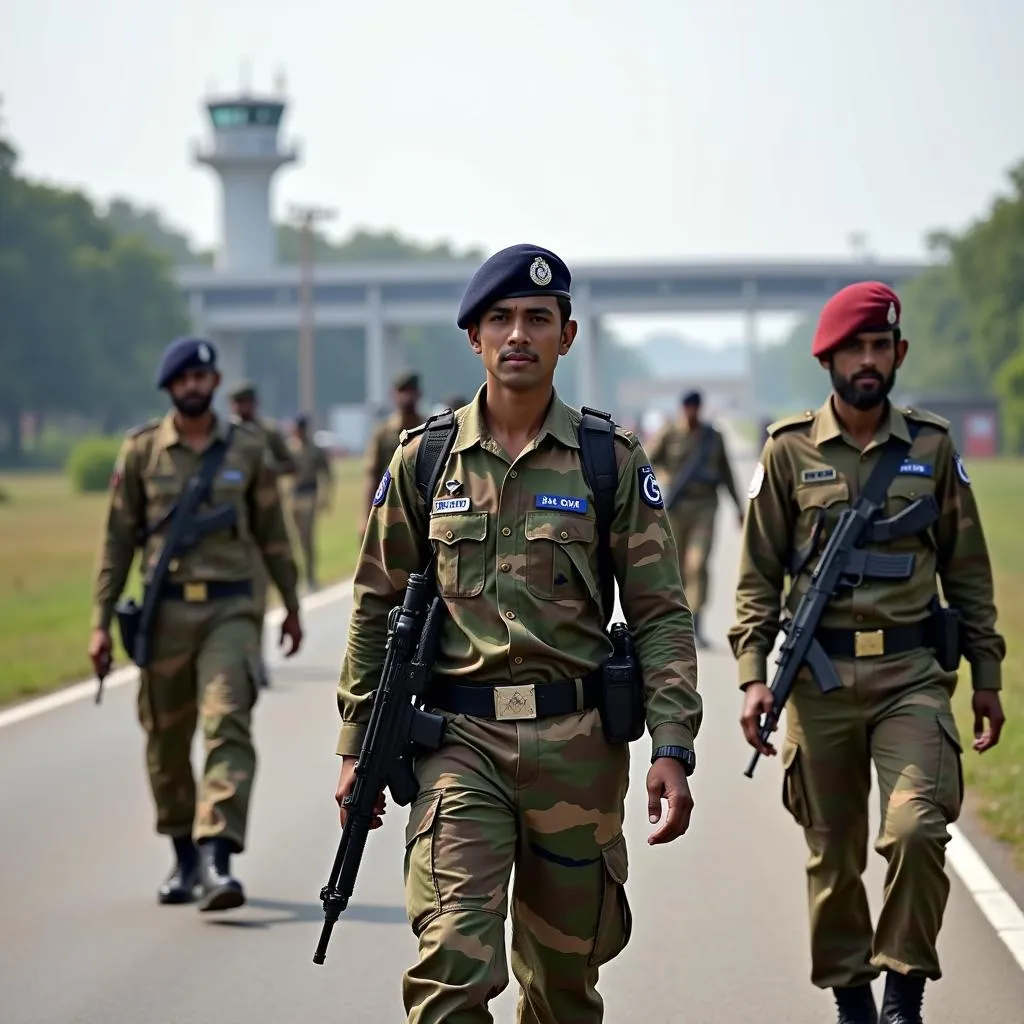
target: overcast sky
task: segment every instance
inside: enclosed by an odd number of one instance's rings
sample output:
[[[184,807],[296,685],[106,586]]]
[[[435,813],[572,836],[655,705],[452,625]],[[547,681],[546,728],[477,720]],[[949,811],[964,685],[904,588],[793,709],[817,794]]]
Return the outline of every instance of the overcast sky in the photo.
[[[547,0],[513,4],[482,0],[170,0],[3,0],[0,16],[0,79],[5,127],[21,151],[23,172],[86,189],[100,201],[118,193],[159,209],[206,246],[217,242],[218,197],[213,173],[190,163],[191,143],[207,132],[202,102],[211,87],[221,94],[240,87],[246,61],[253,91],[268,92],[282,70],[291,104],[282,132],[302,144],[302,163],[282,171],[273,196],[277,212],[290,201],[317,202],[338,210],[332,233],[392,227],[412,237],[494,249],[524,239],[552,247],[568,260],[769,256],[840,256],[850,253],[849,232],[862,231],[879,257],[922,256],[924,234],[934,227],[960,228],[984,211],[1024,151],[1024,1],[1008,0]]]

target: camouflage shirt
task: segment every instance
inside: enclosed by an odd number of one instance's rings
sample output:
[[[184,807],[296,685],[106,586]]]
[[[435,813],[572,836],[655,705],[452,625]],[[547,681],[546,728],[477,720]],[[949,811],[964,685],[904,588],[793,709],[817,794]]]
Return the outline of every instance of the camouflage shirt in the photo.
[[[668,495],[672,485],[672,479],[702,444],[708,443],[708,455],[702,466],[690,480],[680,498],[690,501],[715,500],[720,486],[724,486],[734,503],[741,508],[730,461],[722,434],[710,423],[699,423],[691,430],[686,423],[675,422],[665,427],[655,440],[650,452],[651,462],[659,472],[665,470],[662,479],[664,494]]]
[[[167,582],[246,580],[253,577],[253,543],[257,547],[288,611],[296,611],[299,606],[296,590],[297,574],[275,479],[265,460],[266,444],[263,433],[252,424],[236,423],[232,440],[212,484],[205,509],[229,503],[237,507],[236,529],[202,537],[195,546],[170,562]],[[109,628],[114,606],[125,585],[141,532],[155,526],[182,494],[187,482],[199,471],[202,455],[181,441],[171,412],[162,418],[130,431],[123,442],[112,478],[108,514],[94,590],[93,627]],[[166,533],[166,525],[145,540],[142,571],[151,572],[159,558]],[[214,436],[226,437],[227,423],[215,418]]]
[[[889,408],[889,414],[863,452],[839,424],[830,398],[817,412],[808,412],[772,424],[749,490],[750,503],[744,529],[736,602],[737,621],[728,634],[739,668],[740,684],[766,680],[766,660],[774,645],[780,619],[780,599],[794,552],[807,548],[819,516],[825,524],[817,548],[791,584],[784,601],[790,612],[795,610],[840,513],[856,500],[890,436],[909,441],[908,418],[922,425],[901,469],[889,487],[883,516],[895,515],[921,496],[934,494],[941,513],[927,540],[918,536],[865,546],[866,550],[915,553],[915,566],[911,579],[890,581],[866,580],[858,587],[841,591],[829,604],[820,624],[827,628],[875,629],[918,622],[927,617],[940,579],[945,599],[962,614],[964,654],[971,665],[975,689],[999,689],[1006,643],[997,631],[992,571],[977,505],[965,470],[948,433],[948,421],[922,410]]]
[[[364,468],[367,479],[371,486],[375,487],[390,464],[392,457],[399,445],[403,427],[402,415],[396,412],[379,424],[373,432],[367,446],[364,456]]]
[[[377,489],[354,582],[354,606],[338,691],[342,723],[338,753],[358,754],[370,709],[366,698],[377,685],[384,658],[387,611],[400,602],[409,574],[423,569],[422,558],[428,537],[436,553],[438,586],[448,609],[434,672],[467,683],[498,685],[536,683],[585,675],[612,653],[600,609],[594,500],[581,467],[577,430],[581,416],[555,395],[539,434],[514,461],[488,433],[482,414],[483,387],[474,402],[458,411],[459,431],[451,454],[440,476],[435,499],[468,498],[464,510],[448,511],[432,502],[429,512],[415,486],[415,461],[421,435],[405,433]],[[615,447],[620,476],[610,537],[621,605],[633,631],[645,678],[648,727],[655,745],[676,744],[692,748],[702,717],[691,616],[681,583],[673,538],[644,450],[636,436],[618,430]],[[574,499],[578,512],[551,509],[551,496]]]

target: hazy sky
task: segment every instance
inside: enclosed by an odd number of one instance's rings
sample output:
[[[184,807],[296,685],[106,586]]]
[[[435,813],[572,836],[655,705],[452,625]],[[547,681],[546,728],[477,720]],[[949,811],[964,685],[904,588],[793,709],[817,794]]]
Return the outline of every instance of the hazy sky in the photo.
[[[1024,157],[1024,1],[1008,0],[551,0],[513,4],[482,0],[170,0],[3,0],[0,16],[0,79],[5,127],[21,151],[23,172],[84,188],[99,200],[119,193],[160,210],[205,245],[217,242],[218,190],[211,171],[191,165],[191,142],[207,134],[203,96],[238,89],[247,60],[253,92],[266,92],[282,69],[291,106],[282,133],[301,142],[302,162],[281,172],[274,196],[279,213],[289,201],[318,202],[339,211],[332,230],[393,227],[412,237],[497,248],[524,239],[551,246],[567,259],[847,255],[850,231],[865,231],[870,247],[883,257],[922,255],[924,234],[933,227],[959,228],[983,213],[1010,166]]]

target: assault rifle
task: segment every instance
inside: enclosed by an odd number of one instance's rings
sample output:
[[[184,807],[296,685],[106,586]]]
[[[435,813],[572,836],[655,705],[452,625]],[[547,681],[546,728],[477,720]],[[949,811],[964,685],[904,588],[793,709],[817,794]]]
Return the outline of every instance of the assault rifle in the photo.
[[[351,792],[342,803],[348,812],[329,880],[319,893],[324,909],[324,924],[312,962],[323,965],[332,930],[350,900],[373,819],[377,796],[387,787],[397,805],[406,806],[415,798],[418,788],[413,761],[418,749],[437,750],[443,741],[446,724],[444,717],[419,708],[435,658],[445,605],[437,594],[432,572],[410,574],[402,605],[389,612],[386,652],[380,683],[375,691],[369,723],[355,768],[355,781]]]

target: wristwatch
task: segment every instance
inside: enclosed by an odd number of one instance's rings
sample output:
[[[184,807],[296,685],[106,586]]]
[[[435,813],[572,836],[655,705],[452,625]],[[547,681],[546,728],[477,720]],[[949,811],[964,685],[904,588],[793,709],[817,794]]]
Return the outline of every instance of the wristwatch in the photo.
[[[651,757],[652,765],[658,758],[668,757],[679,761],[683,766],[687,776],[693,775],[696,764],[695,752],[685,747],[674,745],[656,747]]]

